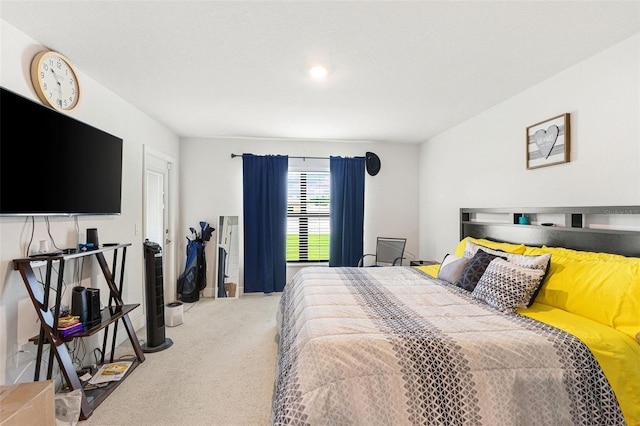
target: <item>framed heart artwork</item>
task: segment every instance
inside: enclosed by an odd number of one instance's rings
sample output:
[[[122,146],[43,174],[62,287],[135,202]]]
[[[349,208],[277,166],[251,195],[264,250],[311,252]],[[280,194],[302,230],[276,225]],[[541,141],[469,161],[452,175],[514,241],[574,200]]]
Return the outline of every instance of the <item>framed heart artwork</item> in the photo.
[[[526,132],[526,153],[527,169],[532,169],[570,162],[570,113],[563,114],[527,127]]]

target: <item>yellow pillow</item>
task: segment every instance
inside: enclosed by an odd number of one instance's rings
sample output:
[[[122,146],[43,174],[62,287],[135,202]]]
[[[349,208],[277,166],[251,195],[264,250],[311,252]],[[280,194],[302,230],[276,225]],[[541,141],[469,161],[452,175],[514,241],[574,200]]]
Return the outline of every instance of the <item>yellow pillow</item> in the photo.
[[[633,263],[640,262],[640,258],[628,257],[620,255],[598,252],[581,251],[559,247],[553,247],[543,246],[543,248],[547,253],[556,254],[568,258],[578,260],[601,260],[606,261],[629,262]]]
[[[470,241],[475,243],[495,250],[499,250],[515,254],[524,254],[525,248],[524,244],[515,244],[503,242],[497,242],[485,239],[478,239],[470,237],[466,237],[458,243],[454,254],[459,257],[463,256],[466,246],[466,242]]]
[[[441,265],[439,264],[432,264],[434,265],[416,266],[415,268],[420,270],[429,275],[435,278],[437,277],[439,270],[439,269]]]
[[[640,329],[640,263],[628,262],[605,261],[598,259],[577,260],[562,256],[556,253],[552,253],[550,268],[546,278],[542,285],[536,301],[574,313],[617,329],[633,338]]]
[[[553,258],[553,252],[539,247],[527,246],[525,246],[525,250],[523,254],[526,255],[532,256],[536,256],[551,253]]]

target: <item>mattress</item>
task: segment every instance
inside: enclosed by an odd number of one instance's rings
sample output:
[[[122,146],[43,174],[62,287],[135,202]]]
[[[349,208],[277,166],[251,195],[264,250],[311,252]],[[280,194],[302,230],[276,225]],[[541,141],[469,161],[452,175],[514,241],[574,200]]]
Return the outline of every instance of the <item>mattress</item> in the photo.
[[[502,313],[471,297],[468,292],[432,278],[411,267],[375,268],[341,268],[310,267],[300,270],[283,291],[278,319],[280,342],[271,424],[310,424],[314,425],[361,424],[371,425],[458,424],[510,425],[515,424],[561,425],[626,424],[620,406],[601,367],[587,346],[572,334],[523,315]]]

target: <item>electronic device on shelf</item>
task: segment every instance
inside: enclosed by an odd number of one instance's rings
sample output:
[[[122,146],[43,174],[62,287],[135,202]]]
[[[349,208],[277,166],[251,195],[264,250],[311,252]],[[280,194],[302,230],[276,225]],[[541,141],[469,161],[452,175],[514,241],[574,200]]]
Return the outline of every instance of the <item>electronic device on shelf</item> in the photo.
[[[63,251],[54,251],[56,252],[40,253],[35,253],[29,256],[31,258],[49,257],[52,256],[58,256],[63,254]]]

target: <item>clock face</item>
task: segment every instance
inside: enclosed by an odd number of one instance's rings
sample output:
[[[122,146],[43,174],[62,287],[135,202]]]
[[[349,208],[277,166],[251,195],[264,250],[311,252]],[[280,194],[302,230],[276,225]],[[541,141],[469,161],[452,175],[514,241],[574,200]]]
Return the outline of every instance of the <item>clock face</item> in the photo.
[[[37,54],[34,58],[31,65],[31,77],[34,88],[40,100],[58,110],[63,111],[71,111],[76,108],[80,99],[80,87],[75,72],[67,59],[59,53],[50,51],[44,51]]]

